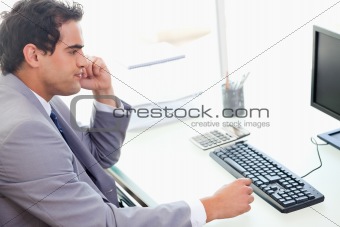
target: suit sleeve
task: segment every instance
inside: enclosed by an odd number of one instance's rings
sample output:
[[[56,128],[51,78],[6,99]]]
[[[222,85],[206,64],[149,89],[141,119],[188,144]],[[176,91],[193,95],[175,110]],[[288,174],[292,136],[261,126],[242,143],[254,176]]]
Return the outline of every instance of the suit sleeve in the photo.
[[[124,114],[114,114],[113,110],[112,112],[97,111],[96,108],[93,108],[92,119],[90,129],[87,133],[88,139],[87,143],[88,143],[90,150],[92,154],[98,162],[103,168],[108,168],[115,164],[119,160],[121,149],[122,148],[130,118],[129,110],[130,106],[126,103],[123,102],[125,111]]]
[[[48,126],[48,122],[35,121],[29,120],[13,128],[4,141],[0,142],[0,193],[24,209],[21,213],[13,217],[8,217],[9,221],[27,212],[51,226],[129,226],[134,227],[151,226],[190,226],[190,208],[183,202],[179,202],[158,206],[154,208],[117,208],[111,204],[105,203],[99,194],[87,184],[79,180],[74,167],[75,158],[56,130]]]

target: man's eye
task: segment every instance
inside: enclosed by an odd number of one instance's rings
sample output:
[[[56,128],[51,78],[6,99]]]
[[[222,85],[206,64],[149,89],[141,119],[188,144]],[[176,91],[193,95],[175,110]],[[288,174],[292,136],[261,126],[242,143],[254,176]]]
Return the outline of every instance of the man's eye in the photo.
[[[79,51],[75,50],[72,50],[71,52],[70,50],[70,54],[74,55],[75,54]]]

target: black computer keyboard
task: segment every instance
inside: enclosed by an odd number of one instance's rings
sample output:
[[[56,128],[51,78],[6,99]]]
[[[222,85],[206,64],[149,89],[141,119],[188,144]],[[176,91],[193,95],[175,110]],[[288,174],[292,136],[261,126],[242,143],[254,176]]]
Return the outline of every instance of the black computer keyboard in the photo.
[[[301,209],[324,201],[324,196],[309,184],[301,178],[282,165],[275,161],[267,155],[245,142],[241,141],[231,145],[220,147],[210,153],[211,157],[236,178],[240,178],[244,177],[252,179],[252,187],[255,193],[258,195],[271,205],[283,213],[287,213]]]

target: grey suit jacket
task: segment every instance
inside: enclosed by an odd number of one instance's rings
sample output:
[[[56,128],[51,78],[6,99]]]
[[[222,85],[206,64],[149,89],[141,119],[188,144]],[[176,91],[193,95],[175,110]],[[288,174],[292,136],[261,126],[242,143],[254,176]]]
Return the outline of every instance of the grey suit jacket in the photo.
[[[56,97],[51,100],[52,109],[56,112],[67,139],[67,144],[32,91],[15,76],[9,74],[5,76],[0,75],[0,218],[0,226],[125,226],[134,227],[145,226],[170,227],[191,226],[190,217],[190,210],[187,204],[183,202],[178,202],[162,205],[152,208],[117,208],[114,204],[117,198],[116,194],[115,181],[102,169],[109,167],[118,161],[128,122],[128,118],[115,118],[109,113],[94,111],[93,128],[100,128],[109,127],[116,130],[105,132],[82,132],[73,129],[70,124],[70,112],[60,99]]]

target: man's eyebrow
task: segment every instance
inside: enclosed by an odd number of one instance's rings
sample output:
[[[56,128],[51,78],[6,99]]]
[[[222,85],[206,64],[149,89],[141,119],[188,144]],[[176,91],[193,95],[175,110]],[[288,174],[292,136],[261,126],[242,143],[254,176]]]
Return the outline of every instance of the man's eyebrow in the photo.
[[[75,45],[67,46],[66,49],[81,49],[85,46],[84,45],[76,44]]]

